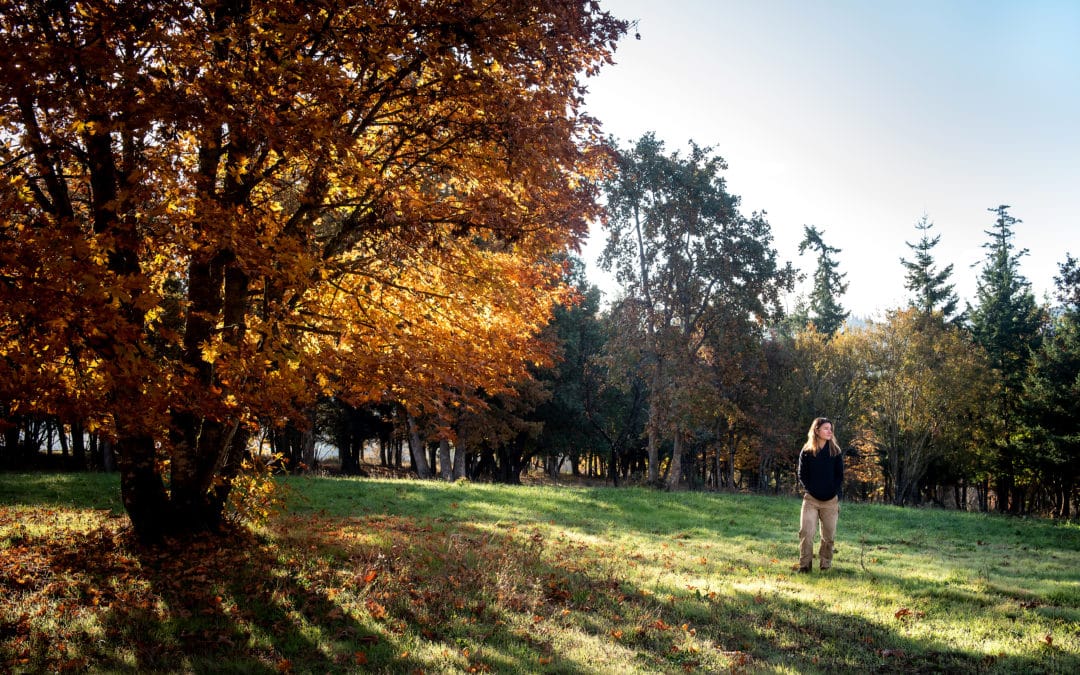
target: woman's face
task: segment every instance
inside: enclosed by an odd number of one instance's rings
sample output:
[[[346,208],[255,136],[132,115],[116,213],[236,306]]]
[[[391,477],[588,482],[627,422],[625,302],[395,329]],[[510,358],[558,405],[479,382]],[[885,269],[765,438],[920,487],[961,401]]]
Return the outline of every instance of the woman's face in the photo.
[[[817,436],[824,441],[831,440],[833,434],[832,429],[832,423],[826,422],[820,425],[817,430]]]

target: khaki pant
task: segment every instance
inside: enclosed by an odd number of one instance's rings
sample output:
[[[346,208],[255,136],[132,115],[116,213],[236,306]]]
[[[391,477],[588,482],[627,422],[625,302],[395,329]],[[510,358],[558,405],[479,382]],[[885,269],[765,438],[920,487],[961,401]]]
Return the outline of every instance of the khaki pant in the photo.
[[[820,524],[821,539],[818,556],[820,569],[827,569],[831,566],[834,546],[835,534],[839,511],[839,502],[837,497],[827,501],[820,501],[806,493],[803,498],[801,513],[801,527],[799,532],[800,552],[800,567],[807,569],[812,567],[814,538]]]

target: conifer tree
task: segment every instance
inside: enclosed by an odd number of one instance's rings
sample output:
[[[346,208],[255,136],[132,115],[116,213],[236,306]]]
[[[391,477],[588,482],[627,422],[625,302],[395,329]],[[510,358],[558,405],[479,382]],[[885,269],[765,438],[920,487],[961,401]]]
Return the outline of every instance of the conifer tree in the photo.
[[[914,257],[911,261],[902,258],[901,262],[907,270],[906,279],[906,287],[912,294],[911,305],[928,316],[939,310],[946,320],[955,320],[959,300],[954,291],[954,285],[948,283],[953,271],[952,263],[938,270],[931,250],[940,242],[940,235],[930,237],[930,231],[934,226],[925,213],[914,227],[922,234],[920,240],[916,243],[907,242],[908,247],[912,249]]]
[[[1025,414],[1042,449],[1032,463],[1041,489],[1049,493],[1054,518],[1068,518],[1076,515],[1070,509],[1070,502],[1080,481],[1080,262],[1068,254],[1065,262],[1059,265],[1061,275],[1055,279],[1057,289],[1056,298],[1061,304],[1046,338],[1034,356],[1024,387]]]
[[[1043,317],[1032,292],[1029,281],[1019,272],[1019,260],[1028,253],[1026,249],[1015,250],[1013,243],[1013,225],[1022,222],[1008,213],[1009,205],[1001,205],[989,210],[997,215],[994,227],[986,232],[991,239],[983,245],[988,251],[977,289],[977,306],[970,311],[972,332],[975,342],[985,349],[998,378],[998,384],[995,404],[998,429],[993,467],[997,483],[998,509],[1019,512],[1022,489],[1015,483],[1020,466],[1017,447],[1019,414],[1026,368],[1030,362],[1033,349],[1037,348]]]
[[[835,334],[844,324],[849,314],[841,305],[838,298],[846,292],[849,285],[843,281],[847,274],[838,272],[833,256],[842,250],[825,244],[821,232],[814,226],[806,225],[804,229],[805,235],[799,246],[800,255],[809,248],[817,252],[817,265],[813,278],[813,288],[811,292],[809,307],[809,318],[819,331],[829,336]]]

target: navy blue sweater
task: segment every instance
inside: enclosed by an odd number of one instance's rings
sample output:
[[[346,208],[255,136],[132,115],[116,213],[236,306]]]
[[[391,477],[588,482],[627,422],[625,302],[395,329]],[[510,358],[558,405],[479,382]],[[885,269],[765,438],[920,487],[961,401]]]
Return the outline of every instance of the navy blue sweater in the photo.
[[[797,475],[800,484],[805,491],[815,498],[822,501],[830,500],[840,493],[843,482],[844,469],[842,452],[835,456],[830,456],[828,447],[820,449],[816,455],[804,449],[799,452]]]

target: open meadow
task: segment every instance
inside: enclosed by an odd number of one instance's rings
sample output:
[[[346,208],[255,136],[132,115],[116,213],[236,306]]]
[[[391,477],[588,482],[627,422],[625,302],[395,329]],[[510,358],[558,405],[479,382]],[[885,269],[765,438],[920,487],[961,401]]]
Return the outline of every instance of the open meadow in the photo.
[[[213,672],[532,673],[825,672],[1080,673],[1080,526],[1032,519],[847,503],[842,505],[833,570],[795,574],[799,501],[789,497],[658,491],[642,488],[523,487],[375,479],[293,478],[281,480],[290,507],[257,526],[238,526],[225,537],[147,548],[135,544],[121,508],[115,474],[0,474],[0,672]]]

